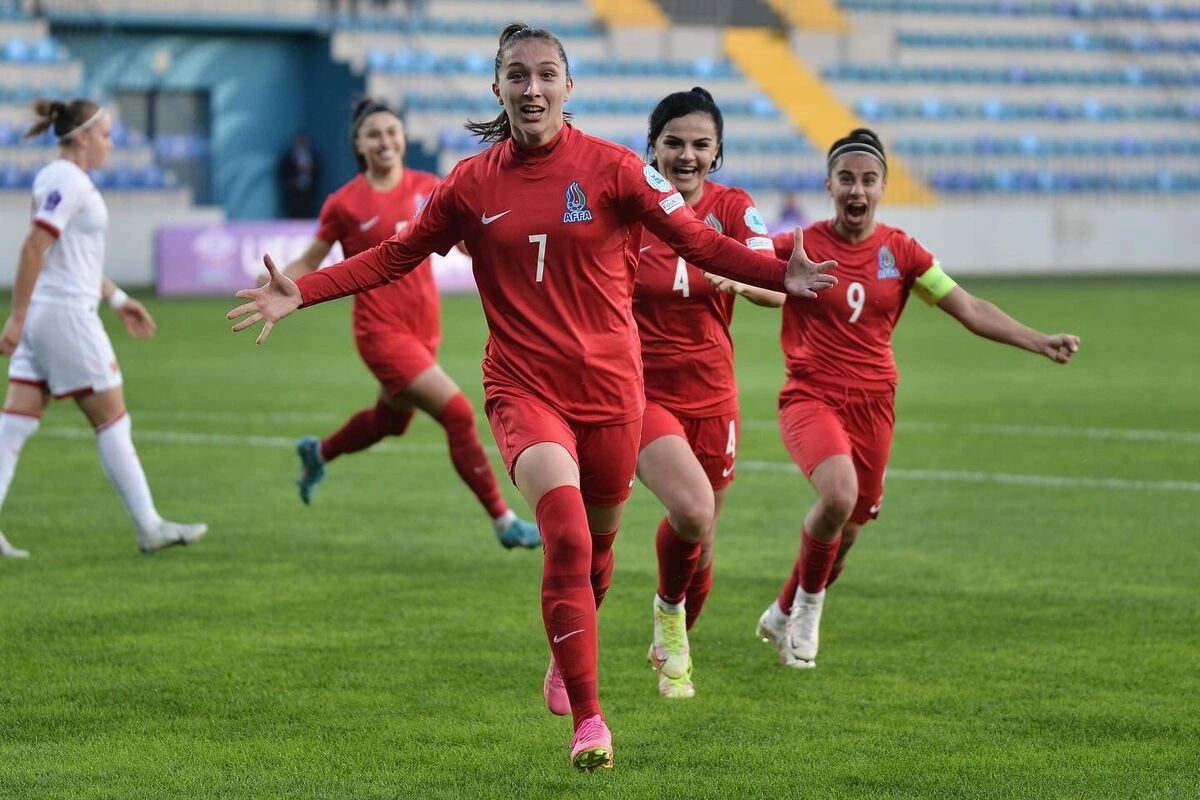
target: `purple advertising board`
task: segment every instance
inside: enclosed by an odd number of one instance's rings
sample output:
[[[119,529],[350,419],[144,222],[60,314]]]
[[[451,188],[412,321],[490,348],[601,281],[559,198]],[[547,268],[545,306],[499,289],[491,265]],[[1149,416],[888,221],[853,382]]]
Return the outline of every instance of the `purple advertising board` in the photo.
[[[254,286],[259,275],[264,272],[263,255],[269,253],[280,268],[301,255],[310,243],[316,229],[316,221],[282,221],[230,222],[207,225],[165,225],[158,230],[156,253],[156,291],[161,296],[198,295],[230,295],[240,289]],[[435,278],[442,293],[476,292],[470,258],[455,249],[446,257],[433,256]],[[322,267],[343,259],[340,245],[336,243]]]

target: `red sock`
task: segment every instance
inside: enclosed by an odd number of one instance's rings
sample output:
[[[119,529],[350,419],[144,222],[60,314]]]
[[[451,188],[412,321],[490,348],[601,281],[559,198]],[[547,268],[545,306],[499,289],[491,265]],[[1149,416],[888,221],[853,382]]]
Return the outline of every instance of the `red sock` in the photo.
[[[591,531],[592,541],[592,553],[590,573],[590,579],[597,610],[599,609],[610,587],[614,565],[613,545],[617,531],[608,532]]]
[[[596,605],[590,574],[592,559],[592,542],[582,497],[577,487],[559,486],[544,494],[537,505],[535,514],[544,547],[541,601],[543,619],[552,654],[562,672],[576,727],[588,717],[601,713],[597,690],[598,662],[598,643]]]
[[[664,602],[676,604],[683,600],[701,554],[701,545],[699,541],[686,541],[673,528],[665,516],[657,527],[656,544],[659,576],[658,595]]]
[[[413,409],[401,410],[393,408],[380,400],[374,407],[362,410],[355,414],[339,429],[322,441],[320,447],[323,460],[328,462],[342,455],[358,452],[367,448],[388,436],[400,436],[406,431],[413,417]]]
[[[713,566],[712,559],[705,567],[696,569],[686,591],[686,628],[690,630],[700,615],[712,586]]]
[[[832,540],[826,541],[816,539],[804,530],[800,553],[792,572],[779,597],[779,607],[786,613],[790,611],[798,587],[811,594],[818,593],[827,586],[830,574],[839,549],[841,535]]]
[[[446,431],[452,462],[461,479],[469,486],[493,520],[502,516],[508,509],[478,435],[473,408],[465,395],[459,392],[445,405],[436,418]]]

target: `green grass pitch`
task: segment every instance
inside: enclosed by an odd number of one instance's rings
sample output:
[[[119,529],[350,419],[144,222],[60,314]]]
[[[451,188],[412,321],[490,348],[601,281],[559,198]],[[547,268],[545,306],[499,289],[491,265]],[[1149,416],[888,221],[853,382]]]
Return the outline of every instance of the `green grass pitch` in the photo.
[[[615,770],[578,775],[567,765],[568,722],[545,712],[540,689],[548,652],[538,610],[539,554],[499,548],[484,515],[451,470],[438,426],[420,417],[406,437],[334,463],[311,509],[296,498],[294,437],[327,432],[373,398],[374,385],[353,351],[346,301],[283,321],[263,348],[222,319],[233,300],[147,300],[161,327],[151,342],[130,342],[104,311],[123,366],[136,440],[162,513],[211,524],[209,536],[195,546],[141,557],[119,502],[101,473],[90,431],[73,405],[57,404],[24,451],[0,526],[32,559],[0,562],[0,798],[856,798],[1194,798],[1200,795],[1200,537],[1200,370],[1197,280],[964,281],[1034,327],[1080,333],[1083,350],[1067,368],[973,337],[940,312],[912,303],[895,337],[901,372],[897,431],[883,516],[868,527],[826,605],[818,670],[786,671],[752,630],[792,563],[811,490],[788,464],[774,424],[775,395],[782,381],[777,313],[742,305],[735,321],[744,421],[738,472],[717,537],[715,588],[692,639],[698,695],[693,702],[662,700],[645,659],[655,578],[653,531],[661,511],[644,487],[635,490],[618,543],[616,577],[601,616],[601,696],[615,738]],[[443,364],[480,407],[479,366],[484,328],[475,298],[446,299]],[[523,516],[529,512],[505,478],[505,493]]]

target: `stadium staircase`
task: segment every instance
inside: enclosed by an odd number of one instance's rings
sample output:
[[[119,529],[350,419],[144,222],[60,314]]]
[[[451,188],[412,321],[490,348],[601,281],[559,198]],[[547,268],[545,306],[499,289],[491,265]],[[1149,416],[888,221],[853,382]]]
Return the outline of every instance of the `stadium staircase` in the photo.
[[[736,65],[759,85],[809,141],[823,151],[852,129],[865,126],[826,86],[819,76],[799,59],[782,36],[766,29],[738,28],[724,32],[725,51]],[[893,202],[922,205],[934,202],[933,193],[907,169],[902,159],[893,157],[889,159],[888,192]]]

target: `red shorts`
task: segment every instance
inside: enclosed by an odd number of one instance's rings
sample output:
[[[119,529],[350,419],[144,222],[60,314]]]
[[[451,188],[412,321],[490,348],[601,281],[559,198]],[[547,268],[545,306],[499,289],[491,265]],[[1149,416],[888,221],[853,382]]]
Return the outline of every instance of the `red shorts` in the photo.
[[[780,395],[780,425],[783,442],[793,460],[809,478],[821,462],[834,455],[848,455],[852,458],[858,482],[858,498],[849,521],[861,524],[877,517],[883,501],[885,475],[894,431],[894,392],[866,392],[856,389],[829,387],[789,378]]]
[[[737,442],[740,434],[740,416],[736,410],[729,414],[719,416],[700,418],[679,417],[658,403],[648,400],[643,420],[639,451],[657,439],[669,435],[678,435],[686,440],[706,474],[714,490],[724,489],[733,481]]]
[[[355,340],[360,357],[379,382],[389,397],[395,397],[403,393],[417,376],[436,364],[436,349],[418,337],[405,333],[374,332],[356,335]]]
[[[586,504],[603,507],[617,506],[627,500],[632,490],[636,467],[641,419],[617,425],[584,425],[568,421],[557,411],[537,397],[512,387],[506,387],[486,397],[484,408],[510,479],[518,457],[532,445],[547,442],[557,443],[566,449],[576,461],[580,471],[580,491]]]

